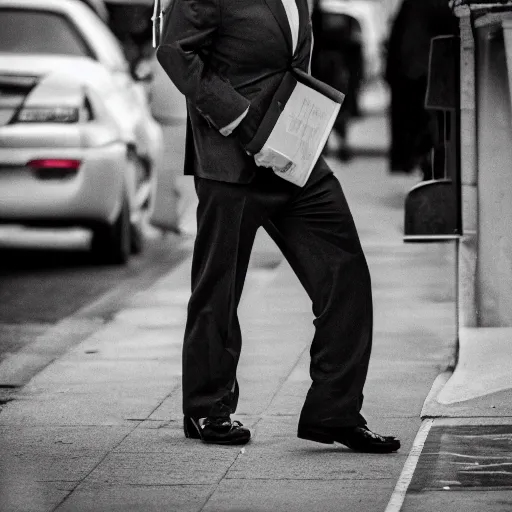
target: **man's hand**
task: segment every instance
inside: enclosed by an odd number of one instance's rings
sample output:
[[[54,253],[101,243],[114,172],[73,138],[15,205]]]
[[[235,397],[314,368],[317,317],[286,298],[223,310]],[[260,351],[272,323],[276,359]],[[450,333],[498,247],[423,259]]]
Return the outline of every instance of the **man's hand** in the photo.
[[[290,159],[283,154],[276,151],[270,148],[264,148],[253,157],[257,166],[270,168],[277,172],[283,171],[285,169],[290,167],[293,163]]]
[[[213,48],[216,34],[220,29],[222,19],[220,7],[221,0],[181,0],[172,2],[171,8],[165,13],[161,40],[156,52],[157,60],[178,89],[210,125],[219,130],[229,125],[243,114],[250,105],[250,101],[237,92],[228,80],[216,73],[205,55]]]
[[[452,10],[456,7],[461,5],[466,1],[464,0],[449,0],[449,6]]]

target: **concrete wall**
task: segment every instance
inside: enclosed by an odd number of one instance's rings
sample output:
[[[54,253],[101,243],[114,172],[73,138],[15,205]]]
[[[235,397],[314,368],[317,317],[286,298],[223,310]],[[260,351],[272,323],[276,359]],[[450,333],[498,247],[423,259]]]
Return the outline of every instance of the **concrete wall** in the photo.
[[[501,20],[496,23],[485,24],[477,29],[477,86],[478,188],[478,231],[479,235],[477,269],[478,325],[484,327],[512,327],[512,118],[509,83],[509,78],[502,25]]]
[[[460,327],[477,327],[476,273],[478,238],[477,227],[478,211],[477,176],[477,156],[475,64],[475,46],[470,9],[465,6],[457,9],[457,14],[460,19],[460,35],[461,39],[460,58],[460,135],[462,226],[463,234],[458,245],[458,322]]]

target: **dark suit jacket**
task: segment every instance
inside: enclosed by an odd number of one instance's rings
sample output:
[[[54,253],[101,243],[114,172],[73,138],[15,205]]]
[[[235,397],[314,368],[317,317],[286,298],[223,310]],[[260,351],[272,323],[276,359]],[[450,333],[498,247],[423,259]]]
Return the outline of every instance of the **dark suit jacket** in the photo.
[[[296,51],[292,55],[292,37],[286,14],[281,0],[173,0],[171,7],[164,15],[161,43],[157,51],[158,60],[176,86],[187,97],[188,117],[185,162],[185,174],[234,183],[249,183],[257,170],[252,156],[246,153],[243,146],[252,138],[286,71],[294,67],[307,72],[311,47],[311,30],[307,0],[296,0],[299,13],[299,35]],[[218,130],[238,118],[249,106],[249,113],[231,135],[224,137]]]

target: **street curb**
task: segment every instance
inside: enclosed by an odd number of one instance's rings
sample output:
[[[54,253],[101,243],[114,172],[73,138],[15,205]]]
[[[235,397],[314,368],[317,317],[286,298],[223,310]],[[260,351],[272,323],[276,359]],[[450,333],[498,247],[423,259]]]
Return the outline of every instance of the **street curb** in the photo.
[[[160,276],[151,271],[129,280],[125,283],[106,292],[92,301],[58,322],[37,338],[34,342],[3,360],[0,364],[0,393],[4,390],[10,400],[17,398],[12,390],[17,390],[25,385],[34,377],[52,363],[61,357],[70,349],[84,341],[110,322],[112,313],[105,305],[123,299],[130,292],[146,290],[152,287],[155,283],[173,273],[183,265],[187,264],[190,255],[188,250],[185,256],[179,256],[172,269]]]
[[[437,376],[433,383],[431,388],[425,400],[419,417],[423,420],[430,418],[442,417],[443,415],[438,413],[440,404],[437,401],[437,397],[449,380],[453,374],[454,370],[450,368]]]
[[[0,388],[20,388],[34,376],[65,353],[69,349],[84,340],[105,325],[105,321],[99,318],[87,319],[73,315],[62,320],[50,328],[33,343],[16,353],[6,358],[0,365]]]
[[[427,396],[424,401],[420,415],[421,419],[444,417],[440,414],[439,409],[440,405],[437,400],[437,396],[438,396],[453,374],[459,362],[460,346],[459,336],[458,335],[452,348],[452,352],[446,369],[436,377]]]
[[[434,419],[425,419],[422,423],[414,440],[412,447],[390,499],[384,512],[400,512],[410,484],[414,475],[415,471],[425,443],[431,428],[434,422]]]
[[[128,282],[105,293],[69,316],[64,318],[38,337],[34,343],[9,356],[0,363],[0,401],[2,398],[1,394],[6,394],[6,401],[15,398],[15,392],[28,383],[31,379],[72,348],[88,338],[111,321],[111,312],[107,309],[107,318],[101,317],[106,309],[105,305],[125,297],[128,291],[135,289],[139,292],[146,291],[161,280],[176,272],[183,266],[190,265],[192,247],[188,247],[186,256],[181,258],[171,270],[157,277],[153,272],[144,277],[142,286],[138,279]],[[282,254],[272,245],[268,248],[268,243],[260,235],[254,249],[250,265],[252,271],[274,269],[284,261]],[[180,238],[183,247],[194,238]],[[121,307],[117,313],[125,309]]]
[[[384,512],[399,512],[402,508],[408,489],[414,475],[418,461],[431,428],[435,420],[440,417],[435,411],[438,407],[437,397],[453,374],[454,368],[454,364],[450,364],[447,370],[438,375],[434,381],[424,403],[419,417],[423,419],[399,478],[386,508]]]

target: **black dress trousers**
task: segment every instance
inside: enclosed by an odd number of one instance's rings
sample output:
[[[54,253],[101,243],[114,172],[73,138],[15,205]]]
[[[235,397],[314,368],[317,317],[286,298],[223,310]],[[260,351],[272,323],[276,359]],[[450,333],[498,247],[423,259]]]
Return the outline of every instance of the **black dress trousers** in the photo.
[[[192,292],[189,304],[183,351],[183,413],[192,417],[227,416],[235,411],[238,400],[238,386],[236,374],[242,343],[237,311],[257,229],[262,226],[276,243],[290,264],[311,299],[314,316],[315,334],[310,350],[311,358],[310,373],[312,381],[300,418],[300,424],[331,427],[364,425],[365,421],[360,412],[371,349],[373,314],[370,276],[354,222],[339,182],[321,157],[305,187],[300,188],[280,178],[269,169],[260,169],[251,184],[234,184],[195,177],[196,190],[199,200],[197,215],[198,228],[192,263]]]

